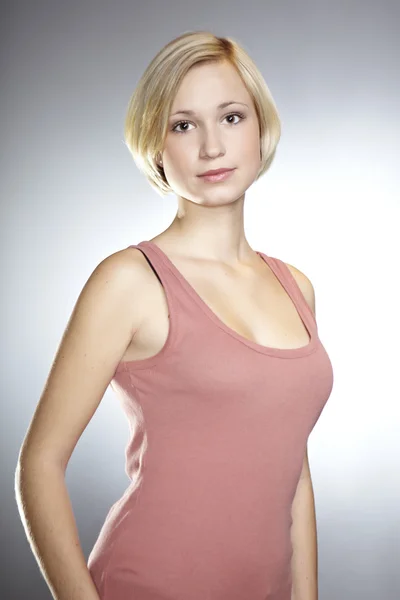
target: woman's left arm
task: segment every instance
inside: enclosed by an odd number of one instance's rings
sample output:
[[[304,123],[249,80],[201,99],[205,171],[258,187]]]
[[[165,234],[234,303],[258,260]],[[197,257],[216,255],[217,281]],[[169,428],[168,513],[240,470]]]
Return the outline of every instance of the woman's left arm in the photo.
[[[292,591],[291,600],[318,600],[318,564],[316,518],[313,488],[306,449],[302,471],[292,505],[292,518],[291,537],[293,552],[291,565],[292,571]]]

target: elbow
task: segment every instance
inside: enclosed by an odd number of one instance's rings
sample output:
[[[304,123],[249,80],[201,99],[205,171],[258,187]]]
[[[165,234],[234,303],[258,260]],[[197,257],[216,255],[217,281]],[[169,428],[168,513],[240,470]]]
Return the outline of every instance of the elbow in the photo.
[[[40,452],[21,447],[19,454],[15,470],[15,483],[20,482],[25,477],[34,474],[36,478],[42,474],[44,475],[56,472],[58,473],[62,472],[65,476],[66,466],[54,456],[47,453]]]

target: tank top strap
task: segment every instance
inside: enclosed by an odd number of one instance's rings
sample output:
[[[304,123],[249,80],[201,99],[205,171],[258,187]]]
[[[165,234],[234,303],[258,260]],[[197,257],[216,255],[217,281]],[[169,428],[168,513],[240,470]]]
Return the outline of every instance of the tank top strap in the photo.
[[[318,328],[316,318],[296,280],[287,266],[284,261],[276,257],[267,256],[263,252],[257,251],[272,269],[274,273],[289,295],[302,318],[308,326],[308,328],[318,333]]]

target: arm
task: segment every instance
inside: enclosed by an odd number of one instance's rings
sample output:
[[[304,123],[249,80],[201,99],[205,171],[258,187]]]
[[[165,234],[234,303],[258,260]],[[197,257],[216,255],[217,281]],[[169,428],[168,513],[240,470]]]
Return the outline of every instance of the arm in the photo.
[[[30,544],[42,574],[55,600],[100,600],[86,563],[65,482],[65,471],[74,448],[98,406],[140,321],[134,302],[136,293],[142,277],[139,265],[130,252],[123,250],[107,258],[98,265],[86,283],[79,297],[62,339],[45,386],[20,451],[15,477],[15,489],[18,509]]]
[[[315,506],[312,482],[309,467],[308,458],[306,449],[303,467],[292,506],[292,519],[291,538],[293,550],[292,561],[292,593],[291,600],[318,600],[318,573],[317,540]]]

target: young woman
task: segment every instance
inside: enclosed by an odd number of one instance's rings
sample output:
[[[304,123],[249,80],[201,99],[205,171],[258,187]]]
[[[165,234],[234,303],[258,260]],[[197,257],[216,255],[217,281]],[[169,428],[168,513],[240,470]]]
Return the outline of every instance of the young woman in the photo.
[[[126,142],[139,168],[159,194],[176,193],[179,208],[171,225],[151,240],[144,240],[107,257],[94,270],[80,294],[62,340],[37,409],[21,450],[18,468],[19,500],[32,546],[54,597],[60,600],[317,600],[317,548],[313,491],[307,455],[307,439],[331,393],[333,378],[332,364],[318,336],[312,283],[302,272],[276,258],[252,249],[246,239],[243,219],[245,192],[271,165],[280,136],[280,122],[272,96],[254,62],[236,41],[201,31],[185,33],[161,50],[146,69],[131,99],[126,120]],[[111,507],[86,564],[63,477],[70,457],[110,383],[120,398],[133,432],[126,451],[126,469],[131,481],[123,496]]]

